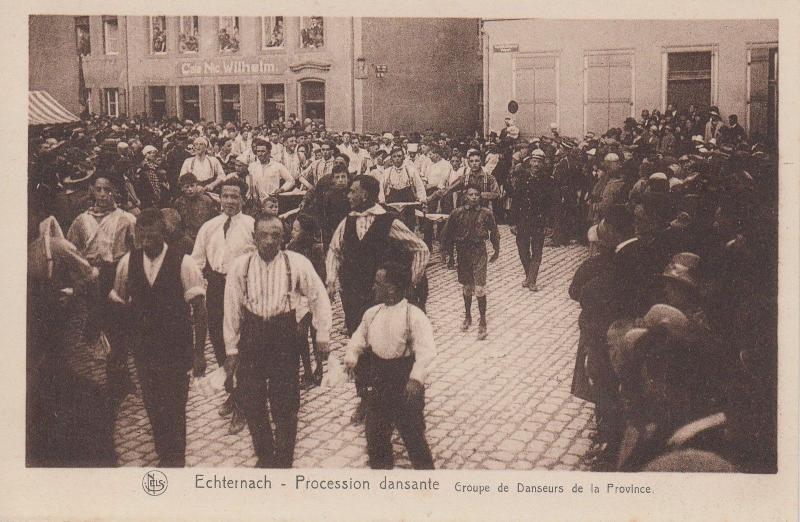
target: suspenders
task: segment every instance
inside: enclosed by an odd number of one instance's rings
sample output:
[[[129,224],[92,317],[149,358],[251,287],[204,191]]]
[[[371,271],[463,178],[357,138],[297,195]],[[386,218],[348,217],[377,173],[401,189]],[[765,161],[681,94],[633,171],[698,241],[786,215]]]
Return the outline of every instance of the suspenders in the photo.
[[[411,304],[407,302],[406,313],[405,349],[401,357],[406,357],[413,354],[413,339],[410,320],[410,308]],[[369,328],[374,321],[380,311],[384,309],[386,305],[382,305],[380,307],[365,326],[365,338],[367,345],[367,349],[371,351],[371,346],[369,342]]]
[[[291,267],[288,256],[285,251],[281,251],[286,266],[287,276],[287,292],[284,297],[284,309],[288,307],[289,308],[282,313],[286,313],[291,311],[291,294],[293,289],[292,286],[292,274]],[[250,267],[253,257],[258,255],[258,253],[253,253],[250,260],[246,265],[244,276],[244,302],[249,302],[248,287],[248,278]]]

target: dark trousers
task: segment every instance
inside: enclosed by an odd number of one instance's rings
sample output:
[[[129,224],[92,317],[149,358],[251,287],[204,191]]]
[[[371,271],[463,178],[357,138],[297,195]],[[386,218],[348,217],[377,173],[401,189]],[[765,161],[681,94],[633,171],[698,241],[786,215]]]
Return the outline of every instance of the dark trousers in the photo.
[[[87,341],[91,343],[96,342],[101,331],[105,333],[111,348],[106,361],[107,382],[112,397],[118,397],[127,392],[130,385],[130,377],[128,367],[128,346],[127,323],[121,305],[110,301],[108,295],[113,287],[116,273],[117,262],[112,263],[103,263],[98,266],[99,274],[97,285],[89,303],[90,308],[87,320],[85,335]]]
[[[299,350],[304,372],[304,378],[309,379],[313,374],[311,367],[311,359],[310,355],[313,350],[316,367],[316,372],[321,378],[322,372],[322,357],[319,349],[316,343],[316,330],[312,324],[312,315],[309,311],[302,319],[298,326],[299,344]],[[309,335],[312,340],[309,342]]]
[[[208,330],[209,336],[214,352],[216,360],[219,366],[223,366],[225,362],[226,356],[223,333],[224,299],[225,279],[225,275],[206,268],[204,272],[208,284],[206,292],[206,301],[208,321]],[[231,393],[233,389],[232,377],[225,380],[225,386],[226,392]]]
[[[179,368],[166,368],[150,366],[136,359],[136,365],[141,387],[143,400],[152,428],[154,443],[160,460],[159,467],[183,467],[185,463],[186,433],[186,407],[188,395],[189,378],[186,370]]]
[[[567,245],[571,239],[578,239],[579,208],[573,194],[572,199],[565,201],[559,205],[557,210],[555,228],[553,236],[553,242],[557,245]]]
[[[424,394],[412,403],[405,399],[405,389],[413,363],[413,358],[409,357],[388,360],[382,359],[370,353],[371,363],[371,391],[368,396],[365,429],[370,468],[375,469],[393,469],[394,463],[391,436],[395,426],[398,430],[405,443],[413,469],[434,469],[432,455],[425,436],[424,403]]]
[[[298,378],[298,331],[294,311],[264,320],[243,309],[239,362],[237,370],[238,385],[237,392],[238,402],[246,418],[258,460],[257,466],[265,468],[292,468],[296,438],[300,397]],[[271,423],[271,418],[275,425],[274,438]]]
[[[541,262],[545,235],[544,225],[540,223],[531,224],[527,224],[517,225],[516,241],[519,257],[524,269],[527,280],[529,284],[535,284],[537,279]]]
[[[605,340],[590,342],[587,348],[587,373],[592,382],[592,388],[595,400],[595,415],[597,423],[597,432],[601,441],[608,443],[612,451],[616,451],[619,445],[624,427],[622,405],[619,393],[619,384],[611,365],[608,345]]]
[[[367,297],[366,293],[359,293],[349,289],[342,289],[340,296],[343,310],[345,317],[345,325],[349,336],[351,337],[359,325],[367,309],[374,305],[371,291]],[[362,354],[358,359],[354,372],[354,378],[357,395],[363,399],[366,395],[366,391],[368,384],[369,366],[369,359]]]

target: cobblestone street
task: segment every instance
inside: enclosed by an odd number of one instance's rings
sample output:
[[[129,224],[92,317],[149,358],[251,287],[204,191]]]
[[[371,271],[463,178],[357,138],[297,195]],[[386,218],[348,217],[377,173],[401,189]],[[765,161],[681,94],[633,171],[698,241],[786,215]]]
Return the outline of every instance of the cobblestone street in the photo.
[[[519,286],[523,278],[514,240],[507,226],[501,226],[501,256],[489,269],[488,294],[489,339],[477,342],[477,326],[462,334],[459,328],[463,317],[463,302],[455,271],[446,269],[436,252],[429,267],[430,289],[428,313],[434,327],[438,354],[432,366],[426,396],[427,437],[438,469],[585,469],[580,459],[590,447],[588,436],[593,426],[592,406],[569,393],[578,335],[578,306],[567,296],[567,287],[578,264],[586,257],[586,249],[579,245],[557,248],[545,247],[537,294]],[[360,468],[368,466],[363,425],[353,426],[348,420],[356,405],[354,386],[350,383],[333,389],[313,388],[302,392],[295,468]],[[224,396],[207,397],[193,387],[189,390],[187,438],[187,466],[253,466],[256,461],[247,429],[236,435],[227,435],[228,419],[220,418],[217,412]],[[115,428],[115,442],[120,466],[152,466],[158,463],[148,421],[139,391],[122,402]],[[105,379],[105,361],[94,361],[86,344],[76,341],[82,320],[76,316],[67,333],[71,364],[82,374],[102,383]],[[345,341],[343,318],[338,300],[335,304],[331,357],[341,358]],[[401,439],[395,436],[396,467],[410,468]],[[206,351],[209,372],[217,367],[210,344]]]

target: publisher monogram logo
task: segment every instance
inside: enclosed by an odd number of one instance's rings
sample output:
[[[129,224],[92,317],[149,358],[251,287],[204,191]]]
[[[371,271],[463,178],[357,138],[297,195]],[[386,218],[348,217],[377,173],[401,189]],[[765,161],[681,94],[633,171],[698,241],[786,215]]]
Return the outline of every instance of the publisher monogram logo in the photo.
[[[147,494],[153,496],[158,496],[162,494],[166,491],[168,483],[166,475],[158,470],[147,471],[142,480],[142,487]]]

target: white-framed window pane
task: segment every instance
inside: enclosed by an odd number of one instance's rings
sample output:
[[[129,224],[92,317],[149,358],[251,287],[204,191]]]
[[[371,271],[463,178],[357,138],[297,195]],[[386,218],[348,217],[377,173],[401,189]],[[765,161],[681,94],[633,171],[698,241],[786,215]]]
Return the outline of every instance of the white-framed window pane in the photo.
[[[179,46],[179,51],[182,53],[194,53],[198,52],[199,46],[199,18],[196,16],[180,16],[180,31],[178,36]]]
[[[78,53],[83,56],[91,54],[91,42],[90,35],[89,16],[75,17],[76,43]]]
[[[167,41],[166,18],[165,16],[155,16],[150,18],[151,51],[154,54],[159,54],[166,53],[167,47]]]
[[[324,26],[323,17],[319,16],[312,16],[310,17],[303,17],[301,20],[301,40],[300,44],[302,48],[320,48],[324,46]]]
[[[119,32],[118,21],[116,17],[108,17],[103,19],[104,49],[105,54],[117,54],[119,50],[118,48]]]
[[[218,31],[219,49],[224,52],[237,52],[239,49],[239,17],[219,17],[219,27]]]
[[[106,99],[106,112],[109,116],[114,117],[119,117],[119,106],[118,89],[105,89]]]
[[[277,16],[275,17],[262,17],[262,47],[266,49],[275,48],[280,48],[284,46],[284,16]]]

